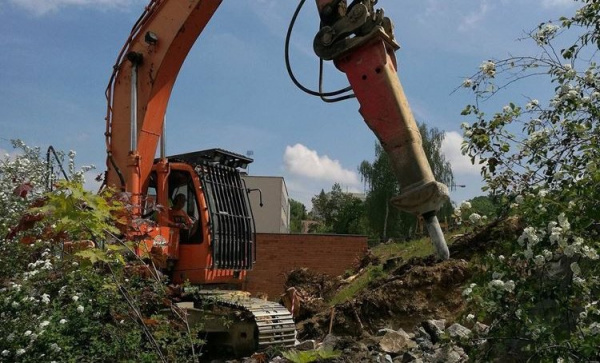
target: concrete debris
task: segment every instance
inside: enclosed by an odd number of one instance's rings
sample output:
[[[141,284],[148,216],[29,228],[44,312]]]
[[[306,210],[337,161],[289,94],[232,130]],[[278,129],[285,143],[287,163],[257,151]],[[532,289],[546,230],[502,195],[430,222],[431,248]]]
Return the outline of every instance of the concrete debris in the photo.
[[[381,340],[379,345],[382,350],[387,353],[398,354],[407,351],[408,349],[415,348],[417,345],[404,330],[400,329],[397,331],[387,331]]]
[[[433,355],[429,356],[429,361],[433,363],[456,363],[467,362],[469,358],[468,356],[461,347],[454,345],[449,345],[438,348]]]
[[[329,350],[335,350],[339,342],[340,342],[340,338],[335,336],[332,334],[328,334],[323,340],[320,345],[321,350],[322,349]]]
[[[447,332],[450,337],[457,340],[466,339],[470,337],[472,333],[471,330],[457,323],[455,323],[448,327]]]
[[[422,323],[422,326],[425,330],[431,337],[431,339],[434,344],[440,341],[444,333],[446,323],[445,319],[436,320],[430,319]]]
[[[476,322],[473,328],[476,333],[482,335],[486,335],[489,330],[489,326],[479,322]]]

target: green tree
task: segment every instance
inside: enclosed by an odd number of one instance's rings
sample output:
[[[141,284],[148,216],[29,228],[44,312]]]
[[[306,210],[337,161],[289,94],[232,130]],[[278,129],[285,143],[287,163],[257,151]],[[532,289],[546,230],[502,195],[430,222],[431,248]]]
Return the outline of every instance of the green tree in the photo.
[[[344,192],[339,184],[335,182],[330,192],[322,191],[312,199],[313,208],[311,212],[312,218],[321,222],[321,224],[314,232],[326,233],[349,234],[366,234],[364,206],[363,201],[349,193]]]
[[[501,202],[499,197],[495,196],[478,196],[469,200],[472,207],[471,209],[473,213],[477,213],[483,216],[487,216],[490,220],[491,219],[497,216],[500,208]]]
[[[392,207],[389,202],[392,197],[400,194],[401,189],[391,169],[389,157],[378,142],[375,146],[375,160],[371,162],[364,160],[359,167],[359,172],[368,189],[365,207],[370,228],[379,239],[384,240],[390,237],[399,238],[405,238],[414,233],[416,227],[417,219],[415,215],[403,212]],[[436,128],[429,128],[425,123],[419,123],[419,130],[422,137],[424,150],[435,177],[438,181],[450,186],[455,182],[450,164],[445,158],[441,150],[441,146],[444,139],[444,133]],[[453,209],[449,201],[441,209],[438,216],[442,222],[451,215]]]
[[[307,219],[307,211],[305,206],[300,202],[290,198],[289,200],[290,204],[290,231],[293,233],[300,233],[302,230],[302,221]]]

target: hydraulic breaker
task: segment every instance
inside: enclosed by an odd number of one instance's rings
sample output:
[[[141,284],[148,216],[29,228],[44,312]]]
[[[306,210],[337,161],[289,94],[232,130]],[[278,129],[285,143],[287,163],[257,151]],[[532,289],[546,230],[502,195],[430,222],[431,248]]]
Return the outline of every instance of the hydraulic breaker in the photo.
[[[395,52],[399,47],[394,39],[392,22],[383,16],[383,10],[373,10],[374,0],[355,1],[348,9],[343,1],[317,0],[317,5],[321,12],[322,26],[314,41],[315,52],[323,59],[333,60],[337,68],[346,74],[352,89],[360,105],[360,112],[366,123],[380,141],[390,160],[392,169],[400,185],[401,194],[390,201],[393,205],[404,211],[423,216],[429,234],[439,257],[443,259],[449,258],[449,252],[436,215],[437,212],[448,198],[448,188],[435,180],[423,148],[421,136],[398,77]]]

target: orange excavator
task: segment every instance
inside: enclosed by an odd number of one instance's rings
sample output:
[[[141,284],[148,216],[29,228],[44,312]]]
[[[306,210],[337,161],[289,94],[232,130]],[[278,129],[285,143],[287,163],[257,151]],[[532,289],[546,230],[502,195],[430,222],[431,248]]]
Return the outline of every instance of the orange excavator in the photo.
[[[249,192],[239,174],[253,159],[228,151],[215,149],[165,156],[164,118],[175,80],[190,49],[220,5],[221,0],[151,0],[134,26],[117,59],[106,93],[108,102],[106,122],[107,169],[104,184],[128,192],[133,208],[133,223],[154,213],[155,227],[148,229],[146,240],[140,244],[139,253],[158,252],[166,257],[166,270],[174,282],[188,281],[199,286],[219,305],[247,316],[226,329],[226,342],[238,353],[272,345],[290,345],[294,343],[295,328],[291,315],[279,304],[247,297],[241,298],[234,290],[242,288],[248,270],[252,269],[256,259],[254,223],[248,197]],[[421,137],[398,78],[395,52],[399,47],[394,38],[392,22],[375,6],[376,0],[316,0],[321,22],[313,47],[320,60],[332,60],[338,69],[347,75],[351,87],[335,92],[311,91],[298,84],[287,62],[293,82],[307,92],[331,102],[356,97],[363,117],[390,156],[393,170],[402,188],[402,194],[391,201],[403,210],[423,216],[439,257],[448,259],[448,250],[435,213],[449,196],[446,186],[435,181],[421,144]],[[174,222],[172,212],[155,206],[169,206],[176,197],[191,221],[189,225]],[[286,43],[286,61],[291,29],[305,0],[301,0],[292,20]],[[211,333],[222,334],[222,329],[206,327]]]

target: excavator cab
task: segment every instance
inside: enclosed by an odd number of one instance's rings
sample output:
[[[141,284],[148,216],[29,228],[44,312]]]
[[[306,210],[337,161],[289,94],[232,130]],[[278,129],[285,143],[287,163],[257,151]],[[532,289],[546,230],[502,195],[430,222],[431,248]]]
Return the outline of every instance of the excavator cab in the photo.
[[[201,151],[176,155],[156,160],[144,192],[146,204],[144,210],[150,209],[155,200],[160,205],[169,207],[158,208],[157,229],[153,238],[152,247],[160,247],[173,267],[173,281],[180,282],[188,280],[193,283],[236,285],[243,281],[246,271],[251,269],[255,261],[255,227],[246,186],[240,175],[253,160],[244,156],[221,149],[211,149]],[[179,228],[174,226],[172,209],[174,200],[179,197],[185,199],[182,210],[194,223],[193,228]]]

